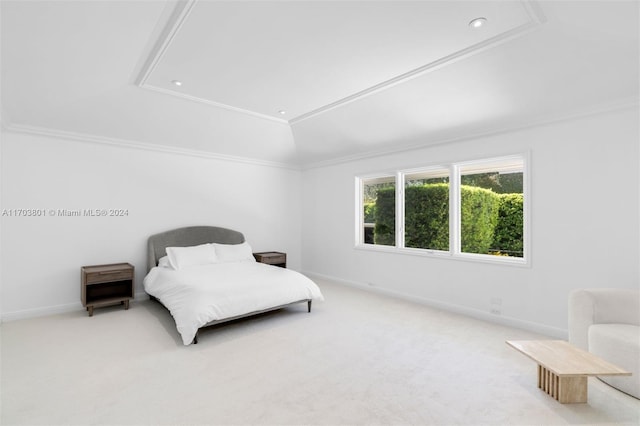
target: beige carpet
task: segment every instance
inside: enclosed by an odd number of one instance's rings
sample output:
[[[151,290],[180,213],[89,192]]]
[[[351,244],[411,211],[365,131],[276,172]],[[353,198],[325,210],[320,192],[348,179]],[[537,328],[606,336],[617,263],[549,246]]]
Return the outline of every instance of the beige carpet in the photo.
[[[171,317],[163,308],[149,301],[133,304],[129,312],[115,307],[96,310],[92,319],[82,312],[4,323],[1,327],[1,424],[60,425],[159,425],[233,424],[428,425],[473,424],[481,425],[640,424],[640,401],[621,393],[594,379],[590,379],[588,404],[561,405],[536,388],[536,364],[503,343],[506,339],[544,338],[528,332],[479,321],[319,280],[327,301],[315,304],[310,315],[304,305],[203,331],[198,345],[182,346]]]

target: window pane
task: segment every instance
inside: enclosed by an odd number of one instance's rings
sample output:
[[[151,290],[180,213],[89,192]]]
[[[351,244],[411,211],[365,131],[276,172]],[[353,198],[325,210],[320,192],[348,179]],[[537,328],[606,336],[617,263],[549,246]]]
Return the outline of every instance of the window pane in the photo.
[[[364,238],[363,242],[366,244],[384,245],[395,246],[395,176],[385,176],[385,177],[369,179],[363,179],[363,198],[362,202],[364,223],[363,224]]]
[[[449,171],[445,169],[438,169],[409,174],[405,174],[405,216],[404,220],[405,232],[405,247],[449,251]]]
[[[523,177],[524,163],[522,159],[511,159],[463,166],[460,170],[461,185],[460,190],[460,205],[461,251],[465,253],[474,253],[500,256],[523,257],[524,237],[524,209]]]

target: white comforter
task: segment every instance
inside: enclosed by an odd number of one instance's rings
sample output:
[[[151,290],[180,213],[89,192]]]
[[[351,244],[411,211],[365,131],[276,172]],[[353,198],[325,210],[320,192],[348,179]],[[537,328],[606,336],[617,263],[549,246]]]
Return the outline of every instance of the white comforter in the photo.
[[[211,321],[223,319],[258,311],[306,299],[323,300],[323,296],[316,284],[308,278],[297,272],[256,262],[233,262],[198,266],[177,270],[161,267],[154,267],[146,276],[143,283],[146,292],[160,300],[170,311],[185,346],[189,345],[193,340],[199,328]]]

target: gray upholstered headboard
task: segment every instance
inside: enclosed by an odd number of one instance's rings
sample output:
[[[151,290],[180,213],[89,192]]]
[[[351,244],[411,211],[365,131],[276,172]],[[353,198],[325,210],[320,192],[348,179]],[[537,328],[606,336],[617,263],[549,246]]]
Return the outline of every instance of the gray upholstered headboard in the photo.
[[[245,241],[244,235],[240,232],[220,227],[206,226],[190,226],[171,230],[153,235],[148,238],[147,272],[152,268],[156,266],[160,258],[166,255],[166,247],[185,247],[198,245],[208,243],[235,244],[239,244]]]

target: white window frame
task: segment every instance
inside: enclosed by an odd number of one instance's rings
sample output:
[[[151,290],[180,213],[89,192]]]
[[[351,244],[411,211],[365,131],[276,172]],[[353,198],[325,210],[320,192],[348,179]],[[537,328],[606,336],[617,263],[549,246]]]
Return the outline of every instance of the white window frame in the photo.
[[[355,181],[356,186],[355,221],[355,249],[380,251],[440,258],[530,267],[531,263],[530,223],[531,219],[530,208],[531,204],[530,177],[530,153],[517,154],[427,166],[418,168],[404,169],[398,171],[356,176]],[[523,257],[494,256],[489,254],[465,253],[461,251],[460,183],[461,179],[461,170],[470,166],[479,166],[515,160],[522,161],[523,183]],[[449,251],[405,247],[404,216],[404,188],[406,176],[417,173],[449,169]],[[364,181],[380,178],[395,176],[396,193],[396,242],[396,246],[369,244],[364,243],[364,220],[363,189]]]
[[[449,219],[449,250],[442,250],[419,248],[409,247],[405,247],[405,230],[404,221],[405,205],[404,192],[407,175],[414,175],[422,172],[427,173],[434,171],[448,170],[449,186],[449,217],[451,218],[452,211],[451,208],[451,201],[453,197],[451,179],[452,181],[453,168],[449,165],[433,165],[427,167],[403,170],[398,173],[402,188],[402,198],[396,201],[401,204],[402,212],[402,218],[400,219],[401,235],[402,239],[396,240],[402,242],[397,248],[408,252],[417,251],[417,254],[421,254],[424,252],[431,255],[449,255],[452,248],[452,221]],[[399,220],[396,216],[396,223]]]
[[[356,247],[362,248],[371,247],[375,247],[376,250],[387,249],[391,249],[395,250],[398,246],[398,240],[397,236],[398,228],[398,212],[397,208],[398,196],[397,190],[398,174],[395,172],[382,172],[380,173],[355,177],[356,209],[355,226]],[[396,246],[384,245],[366,244],[364,241],[365,237],[364,236],[364,185],[365,181],[369,181],[379,179],[387,179],[390,178],[395,178],[396,192],[396,216],[395,220]]]

